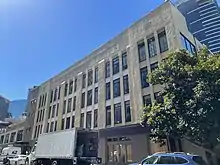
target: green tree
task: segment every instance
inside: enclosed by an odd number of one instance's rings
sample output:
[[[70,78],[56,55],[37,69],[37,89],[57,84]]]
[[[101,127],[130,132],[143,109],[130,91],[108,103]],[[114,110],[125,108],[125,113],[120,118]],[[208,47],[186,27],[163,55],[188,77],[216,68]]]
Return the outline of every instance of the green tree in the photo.
[[[151,105],[143,108],[142,124],[150,126],[153,140],[157,142],[162,142],[163,139],[168,136],[170,137],[181,138],[185,137],[201,145],[205,145],[209,146],[217,143],[220,136],[220,55],[210,55],[207,49],[203,49],[194,56],[188,54],[185,50],[181,50],[170,53],[168,57],[160,63],[159,68],[148,75],[148,82],[154,85],[159,84],[163,86],[163,90],[158,95],[163,98],[163,102],[156,101]]]

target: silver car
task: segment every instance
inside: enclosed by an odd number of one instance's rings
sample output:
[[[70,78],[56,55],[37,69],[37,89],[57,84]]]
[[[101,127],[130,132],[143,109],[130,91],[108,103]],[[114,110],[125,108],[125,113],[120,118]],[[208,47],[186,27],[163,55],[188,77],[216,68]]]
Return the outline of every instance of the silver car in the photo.
[[[139,163],[130,164],[133,165],[158,165],[156,164],[171,165],[173,164],[178,165],[207,165],[205,161],[200,156],[196,155],[181,153],[157,153],[150,156],[149,156],[143,160]]]

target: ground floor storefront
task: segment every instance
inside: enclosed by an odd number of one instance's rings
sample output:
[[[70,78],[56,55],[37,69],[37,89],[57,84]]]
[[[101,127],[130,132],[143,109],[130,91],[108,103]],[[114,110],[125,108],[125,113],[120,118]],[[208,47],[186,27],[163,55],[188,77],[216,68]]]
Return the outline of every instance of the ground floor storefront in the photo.
[[[99,147],[99,155],[102,159],[102,163],[111,165],[112,164],[120,165],[129,164],[135,162],[139,162],[149,155],[153,154],[157,152],[181,152],[190,153],[202,156],[204,160],[205,160],[213,165],[217,164],[218,156],[210,151],[196,145],[186,140],[169,139],[165,139],[166,145],[161,146],[151,141],[149,135],[150,131],[149,128],[144,128],[137,124],[137,125],[124,126],[104,129],[100,130]]]
[[[127,164],[140,161],[144,158],[153,153],[158,152],[168,151],[168,149],[167,145],[161,146],[150,141],[149,134],[149,130],[148,128],[144,128],[139,125],[130,125],[132,126],[128,126],[109,128],[104,130],[100,130],[99,149],[99,156],[102,158],[103,164]]]

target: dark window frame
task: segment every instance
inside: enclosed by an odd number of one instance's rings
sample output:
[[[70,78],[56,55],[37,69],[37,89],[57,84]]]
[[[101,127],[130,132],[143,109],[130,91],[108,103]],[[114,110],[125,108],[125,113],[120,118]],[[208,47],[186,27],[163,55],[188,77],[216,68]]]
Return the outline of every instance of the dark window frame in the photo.
[[[122,70],[126,70],[128,68],[128,64],[127,61],[128,63],[127,56],[127,52],[124,52],[122,55]]]
[[[149,58],[155,57],[157,54],[157,50],[156,41],[154,36],[151,37],[147,39],[148,49]]]
[[[141,42],[139,42],[138,45],[138,50],[139,62],[147,61],[146,60],[146,53],[147,55],[146,51],[145,42],[143,41]]]
[[[165,51],[169,50],[167,37],[165,29],[164,30],[158,33],[158,39],[160,51],[160,53],[167,52]]]
[[[140,69],[140,73],[141,77],[140,75],[141,79],[141,86],[142,88],[146,88],[150,86],[148,85],[150,85],[147,81],[148,70],[147,67],[144,67]]]
[[[123,86],[124,94],[129,94],[130,91],[129,86],[129,79],[128,75],[124,75],[126,76],[123,76]]]
[[[114,98],[122,96],[121,95],[121,91],[120,82],[120,78],[113,80],[113,96]],[[117,89],[118,88],[120,89]]]
[[[119,56],[115,56],[117,57],[114,57],[112,61],[113,75],[117,74],[118,72],[119,74],[120,69]]]
[[[114,124],[121,124],[122,122],[122,108],[121,110],[122,106],[121,108],[121,103],[116,103],[118,104],[114,104]]]
[[[93,90],[92,89],[88,91],[87,92],[87,106],[91,106],[93,102]]]
[[[105,90],[106,94],[106,100],[110,100],[111,98],[111,83],[109,82],[107,83],[106,84],[106,92]]]

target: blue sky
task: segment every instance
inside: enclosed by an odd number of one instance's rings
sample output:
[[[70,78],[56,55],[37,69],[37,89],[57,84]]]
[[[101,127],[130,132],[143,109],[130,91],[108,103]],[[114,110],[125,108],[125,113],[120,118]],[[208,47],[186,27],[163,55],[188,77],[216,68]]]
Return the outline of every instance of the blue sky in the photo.
[[[161,4],[164,0],[1,0],[0,3],[0,87],[0,94],[12,100],[26,98],[28,88],[34,85],[38,85],[50,78],[85,56],[100,45],[111,39],[131,24]]]

